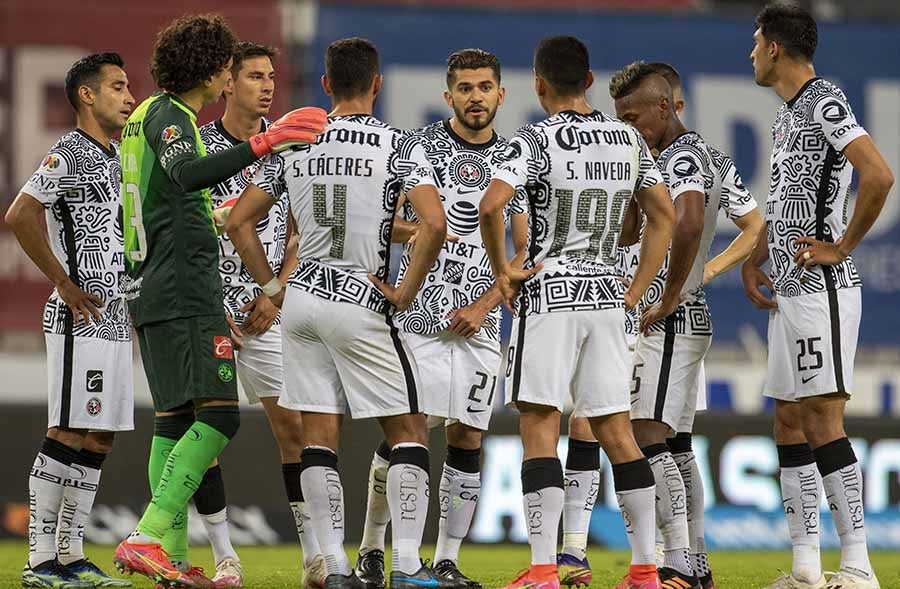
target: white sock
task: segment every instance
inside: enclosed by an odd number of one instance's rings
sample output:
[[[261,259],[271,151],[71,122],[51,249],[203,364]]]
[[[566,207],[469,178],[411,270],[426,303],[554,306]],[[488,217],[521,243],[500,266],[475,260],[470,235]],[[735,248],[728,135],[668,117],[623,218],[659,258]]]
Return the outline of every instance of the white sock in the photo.
[[[68,479],[71,462],[78,452],[50,438],[44,440],[43,448],[37,455],[31,470],[29,480],[29,565],[33,567],[46,561],[55,559],[57,555],[57,527],[62,499],[64,492],[64,483]]]
[[[559,524],[565,499],[562,465],[557,457],[530,458],[523,462],[522,469],[523,504],[533,565],[556,565],[556,556]]]
[[[793,557],[792,575],[799,580],[810,583],[818,581],[823,576],[820,555],[819,509],[820,503],[820,479],[815,462],[795,467],[781,467],[780,472],[780,482],[783,499],[783,504],[791,540]]]
[[[351,570],[350,563],[344,550],[345,515],[343,489],[337,466],[337,457],[330,449],[318,447],[307,447],[303,451],[300,463],[304,465],[301,474],[301,484],[306,505],[308,509],[313,531],[318,541],[325,560],[328,574],[349,575]]]
[[[217,565],[224,559],[230,557],[239,561],[239,559],[232,545],[228,526],[227,513],[227,507],[216,513],[205,515],[201,513],[201,517],[212,547],[214,557],[214,561]]]
[[[664,543],[661,532],[657,526],[655,536],[655,545],[656,563],[658,568],[664,567]]]
[[[391,518],[390,510],[387,498],[387,477],[390,464],[376,452],[373,457],[369,473],[366,515],[362,540],[360,546],[359,553],[364,554],[372,550],[384,551],[386,530]]]
[[[562,552],[572,555],[579,559],[585,559],[588,539],[588,533],[592,512],[599,492],[600,470],[566,470],[565,472],[565,480],[563,517],[563,545]]]
[[[392,448],[390,465],[387,475],[387,496],[392,524],[392,570],[410,574],[416,573],[421,567],[419,553],[427,515],[429,496],[428,450],[425,446],[415,443],[399,443]]]
[[[58,558],[61,563],[66,565],[85,558],[83,550],[84,530],[92,508],[98,487],[101,474],[100,470],[83,465],[73,463],[70,467],[64,490],[58,519],[57,540]]]
[[[655,536],[656,522],[655,497],[656,489],[653,472],[646,458],[642,458],[628,463],[613,464],[612,468],[618,504],[622,513],[628,539],[632,549],[632,557],[631,564],[636,565],[648,564],[655,565]]]
[[[858,461],[828,474],[822,478],[826,496],[841,544],[841,558],[840,569],[854,572],[866,577],[871,577],[873,573],[867,550],[863,503],[863,480]]]
[[[672,455],[678,467],[684,485],[686,497],[688,534],[691,562],[694,574],[700,577],[710,574],[707,551],[705,543],[705,501],[703,484],[694,454],[692,451]]]
[[[308,566],[321,552],[319,545],[312,528],[309,512],[305,502],[293,501],[290,505],[301,546],[304,561],[304,565]]]
[[[663,538],[664,546],[664,566],[674,569],[682,574],[690,576],[694,575],[689,556],[689,539],[687,517],[687,506],[685,488],[679,469],[670,451],[666,450],[658,453],[653,453],[649,460],[656,486],[656,511],[657,525]]]
[[[438,563],[444,560],[458,561],[459,550],[462,542],[468,532],[476,508],[481,486],[480,472],[470,473],[460,471],[450,467],[444,463],[439,491],[440,518],[439,523],[439,533],[433,562]]]

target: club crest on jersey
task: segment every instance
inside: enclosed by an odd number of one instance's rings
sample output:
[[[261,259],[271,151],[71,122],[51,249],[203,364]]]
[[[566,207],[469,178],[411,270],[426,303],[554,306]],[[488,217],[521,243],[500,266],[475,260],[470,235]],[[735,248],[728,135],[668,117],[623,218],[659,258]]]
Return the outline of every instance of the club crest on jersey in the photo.
[[[86,410],[89,416],[95,417],[99,415],[102,411],[102,403],[100,399],[96,397],[91,397],[86,404]]]
[[[450,164],[449,169],[451,179],[455,184],[464,186],[469,188],[486,187],[488,177],[488,173],[486,167],[482,161],[470,155],[464,154],[453,159]]]
[[[774,131],[774,138],[775,147],[778,149],[782,148],[786,141],[789,131],[791,122],[790,115],[787,113],[777,125]]]
[[[214,336],[213,339],[214,357],[221,359],[233,359],[234,356],[233,351],[233,345],[230,337],[224,336]]]
[[[163,129],[162,134],[162,139],[164,143],[168,144],[178,139],[182,136],[182,132],[181,128],[177,125],[171,125]]]
[[[60,164],[60,159],[53,155],[47,155],[43,161],[41,165],[44,168],[50,170],[58,168]]]

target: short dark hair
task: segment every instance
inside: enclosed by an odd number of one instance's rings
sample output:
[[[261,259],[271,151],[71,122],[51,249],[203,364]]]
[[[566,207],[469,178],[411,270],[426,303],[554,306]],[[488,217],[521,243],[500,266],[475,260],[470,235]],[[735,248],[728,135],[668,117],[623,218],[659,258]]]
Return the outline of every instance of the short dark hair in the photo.
[[[658,74],[665,78],[673,90],[681,87],[681,80],[680,75],[676,68],[670,64],[662,62],[652,62],[647,64],[650,67]]]
[[[800,7],[778,3],[766,5],[756,18],[756,25],[767,40],[777,42],[791,57],[802,57],[811,62],[817,47],[818,38],[816,21],[808,11]]]
[[[268,57],[271,61],[278,55],[278,51],[273,47],[246,41],[241,41],[235,47],[231,71],[233,77],[236,77],[240,71],[242,62],[247,59],[258,57]]]
[[[380,68],[378,52],[374,44],[369,40],[357,37],[337,40],[331,43],[326,50],[325,63],[326,75],[330,84],[334,98],[339,99],[348,99],[357,97],[369,90]]]
[[[455,80],[457,70],[471,70],[485,68],[491,68],[498,84],[499,84],[501,79],[501,67],[500,62],[496,55],[484,50],[476,48],[468,48],[452,53],[447,60],[447,72],[446,76],[448,88]]]
[[[123,68],[124,63],[119,53],[109,52],[86,55],[74,63],[67,72],[65,83],[65,92],[68,100],[77,113],[79,106],[78,90],[81,86],[86,85],[95,91],[99,91],[99,76],[104,65],[111,65]]]
[[[189,15],[175,20],[159,32],[154,49],[151,65],[151,74],[159,87],[169,92],[180,93],[193,89],[222,70],[233,56],[236,44],[236,37],[220,15]]]
[[[578,38],[571,36],[554,36],[542,40],[535,51],[534,68],[537,75],[546,80],[560,96],[571,96],[586,91],[586,81],[590,68],[588,51],[585,45]]]
[[[649,64],[643,61],[635,61],[621,69],[612,76],[609,85],[610,96],[615,100],[626,97],[634,92],[641,85],[644,80],[653,75],[661,75]]]

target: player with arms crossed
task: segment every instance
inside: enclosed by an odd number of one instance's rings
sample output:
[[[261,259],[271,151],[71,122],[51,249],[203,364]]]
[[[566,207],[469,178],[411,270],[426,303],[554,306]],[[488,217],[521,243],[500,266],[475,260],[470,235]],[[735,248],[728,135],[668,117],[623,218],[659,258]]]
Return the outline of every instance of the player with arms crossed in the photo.
[[[198,571],[177,569],[163,550],[162,542],[178,520],[184,521],[186,504],[201,484],[205,472],[240,427],[233,350],[223,307],[222,282],[218,272],[218,247],[209,187],[232,176],[272,151],[314,140],[327,123],[322,109],[299,109],[288,114],[245,142],[207,157],[196,124],[197,113],[203,106],[217,102],[228,79],[235,43],[233,34],[219,16],[189,16],[173,21],[158,37],[150,70],[162,92],[153,95],[136,108],[122,132],[123,215],[125,228],[125,263],[130,281],[126,293],[129,311],[137,330],[144,366],[157,414],[149,468],[154,497],[132,534],[117,547],[114,559],[120,570],[136,572],[167,584],[188,586],[209,581]]]
[[[636,439],[651,463],[658,490],[656,504],[657,524],[664,539],[664,566],[659,570],[663,588],[700,587],[700,581],[689,556],[691,547],[704,540],[690,541],[685,483],[666,438],[678,431],[691,432],[696,410],[700,370],[712,338],[712,325],[703,290],[704,272],[720,209],[742,230],[742,237],[734,242],[727,255],[733,266],[747,257],[764,222],[753,198],[745,189],[730,158],[708,146],[698,134],[686,129],[674,111],[675,101],[669,83],[648,64],[636,61],[614,75],[609,85],[618,118],[638,129],[650,148],[660,153],[657,162],[675,205],[676,219],[669,255],[642,301],[642,312],[633,361],[631,414]],[[708,567],[702,573],[706,586],[713,583]]]
[[[222,277],[225,307],[236,351],[237,375],[251,404],[261,403],[280,451],[284,484],[303,550],[305,582],[319,587],[324,579],[324,563],[313,534],[304,528],[305,513],[299,475],[302,446],[302,424],[299,412],[283,408],[277,405],[283,386],[280,313],[252,279],[230,241],[223,235],[219,242],[219,270]],[[274,48],[248,42],[239,42],[236,48],[231,69],[232,77],[223,90],[226,105],[223,117],[200,128],[200,136],[208,153],[215,153],[232,147],[265,130],[271,123],[265,118],[271,106],[275,87]],[[284,284],[296,266],[296,234],[290,237],[288,202],[284,198],[275,204],[257,228],[271,266],[277,270],[280,281]],[[202,507],[196,493],[195,500],[213,544],[217,573],[213,580],[221,583],[225,576],[241,577],[228,535],[224,494],[218,495],[219,501]],[[222,224],[242,192],[256,175],[261,162],[257,162],[210,188],[217,223]],[[206,479],[215,471],[220,478],[219,466],[207,470]]]
[[[561,585],[572,586],[589,585],[593,577],[587,555],[588,536],[591,516],[599,492],[600,480],[599,444],[593,437],[589,421],[572,413],[568,422],[568,445],[565,469],[565,496],[563,512],[563,532],[562,551],[556,556]],[[627,212],[618,244],[618,272],[626,284],[630,284],[639,261],[639,237],[642,214],[633,200]],[[679,73],[667,63],[655,62],[647,64],[668,81],[672,89],[675,113],[680,115],[685,106]],[[638,333],[639,305],[625,311],[626,341],[631,359]],[[690,443],[690,432],[676,435],[686,452],[672,453],[680,468],[696,469]],[[698,388],[697,410],[706,409],[705,380],[701,366]],[[699,519],[699,534],[702,539],[702,508],[699,518],[694,518],[689,505],[688,514],[689,527]],[[657,529],[657,555],[662,554],[662,539]],[[689,502],[693,500],[685,482]],[[697,558],[705,558],[705,548],[702,554]],[[658,564],[662,567],[662,559],[658,558]],[[702,506],[702,488],[699,501]]]
[[[492,123],[506,92],[500,85],[500,63],[495,55],[479,49],[466,49],[452,54],[447,61],[447,89],[443,95],[454,116],[430,125],[416,132],[434,169],[453,241],[447,241],[414,302],[395,318],[418,365],[430,367],[419,375],[424,397],[423,408],[430,425],[445,424],[447,452],[439,489],[440,520],[433,572],[450,587],[481,587],[480,583],[467,578],[458,568],[459,548],[470,527],[480,492],[480,454],[483,433],[487,430],[501,361],[499,291],[493,284],[493,278],[478,230],[478,204],[491,179],[491,171],[507,148],[507,142],[495,133]],[[374,456],[370,472],[366,524],[356,572],[371,587],[384,587],[383,563],[384,533],[390,516],[382,485],[388,468],[387,446],[384,442]],[[528,228],[524,190],[506,211],[516,249],[523,260]],[[417,227],[412,209],[406,204],[403,211],[410,222],[395,221],[393,240],[407,241]],[[403,278],[411,258],[405,254],[399,275]]]
[[[812,61],[818,41],[816,21],[803,9],[775,4],[765,7],[756,18],[755,44],[750,56],[757,84],[772,88],[785,102],[777,112],[773,128],[772,174],[765,215],[767,227],[742,270],[745,291],[755,306],[769,311],[768,340],[768,371],[763,393],[776,401],[774,434],[779,453],[781,490],[793,549],[793,571],[775,581],[770,589],[811,588],[871,589],[879,586],[868,557],[862,502],[862,473],[843,425],[844,408],[853,388],[853,369],[861,310],[861,281],[851,255],[878,217],[893,183],[893,174],[869,135],[857,122],[844,93],[833,84],[816,76]],[[840,570],[826,582],[822,573],[819,549],[819,478],[822,482],[841,545]],[[859,173],[858,195],[852,218],[847,222],[848,199],[853,169]],[[760,267],[767,261],[771,263],[768,277]],[[761,292],[761,286],[771,290],[772,297]]]
[[[480,221],[485,245],[505,302],[518,301],[507,372],[507,401],[519,409],[524,455],[522,470],[523,500],[532,552],[532,566],[506,587],[559,588],[556,560],[557,529],[564,498],[562,468],[556,452],[562,408],[570,393],[578,415],[589,418],[592,431],[609,457],[632,551],[632,566],[619,588],[655,589],[661,586],[654,561],[654,481],[650,465],[635,442],[628,413],[628,362],[623,307],[632,307],[648,287],[664,259],[672,228],[674,210],[647,146],[636,131],[612,117],[592,109],[584,94],[593,81],[586,46],[574,37],[551,37],[539,43],[534,62],[537,96],[549,119],[522,128],[511,140],[505,163],[499,165],[481,204]],[[616,271],[616,244],[632,195],[647,215],[647,228],[634,281],[624,293]],[[503,210],[521,186],[528,190],[530,218],[529,253],[525,270],[514,269],[506,258]]]
[[[338,436],[343,415],[348,409],[354,419],[378,417],[391,450],[386,486],[393,527],[393,563],[390,586],[395,589],[439,586],[436,578],[418,559],[428,504],[428,454],[416,366],[389,314],[392,305],[401,311],[411,303],[438,254],[446,234],[444,215],[429,163],[419,141],[371,116],[382,84],[377,49],[363,38],[337,40],[327,48],[322,84],[333,103],[329,127],[316,145],[299,147],[271,159],[243,193],[226,222],[226,230],[251,275],[261,284],[276,280],[255,227],[277,201],[286,196],[299,234],[298,267],[283,290],[271,299],[279,307],[284,300],[283,337],[285,388],[278,404],[303,413],[304,447],[301,457],[301,482],[313,529],[327,563],[326,588],[367,586],[355,575],[343,547],[345,508],[337,462]],[[419,220],[418,234],[406,274],[396,287],[383,283],[387,278],[392,226],[400,193],[404,191]]]
[[[76,129],[60,137],[4,216],[25,252],[56,287],[45,306],[43,322],[47,351],[49,428],[30,473],[29,558],[21,580],[24,587],[65,587],[130,586],[131,582],[110,577],[85,557],[83,550],[84,529],[97,491],[103,461],[112,448],[115,432],[133,430],[133,398],[131,328],[121,288],[123,273],[121,225],[119,219],[121,175],[117,143],[111,138],[123,128],[134,104],[121,57],[114,53],[91,54],[77,61],[66,74],[65,93],[76,114]],[[46,216],[47,232],[41,224],[42,216]]]

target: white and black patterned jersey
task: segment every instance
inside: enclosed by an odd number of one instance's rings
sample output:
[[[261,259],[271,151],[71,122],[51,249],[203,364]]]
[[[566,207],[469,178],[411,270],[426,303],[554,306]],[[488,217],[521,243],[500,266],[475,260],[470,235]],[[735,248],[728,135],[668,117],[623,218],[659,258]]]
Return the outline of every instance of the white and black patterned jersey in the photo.
[[[235,248],[226,235],[222,235],[219,240],[219,270],[223,284],[223,296],[225,308],[233,315],[240,326],[246,315],[238,310],[259,295],[261,290],[242,262]],[[288,201],[280,198],[271,208],[266,216],[258,222],[257,231],[270,265],[277,275],[280,271],[285,252],[288,229]],[[235,175],[211,188],[213,207],[231,206],[255,177],[262,165],[262,161],[257,161]],[[200,127],[200,135],[208,154],[214,153],[228,149],[242,142],[227,132],[220,119]],[[261,131],[270,123],[264,120]],[[280,312],[275,323],[280,322]]]
[[[712,335],[712,326],[702,284],[704,270],[716,229],[718,214],[721,209],[729,219],[737,219],[757,208],[756,202],[744,185],[731,158],[706,144],[700,135],[694,132],[686,132],[678,137],[660,153],[657,162],[673,201],[686,192],[691,191],[699,192],[705,196],[704,224],[697,253],[689,274],[682,287],[680,304],[673,314],[649,327],[651,331],[665,331],[667,322],[676,334],[697,335]],[[642,306],[649,306],[659,301],[663,294],[671,251],[671,245],[662,266],[642,299]]]
[[[492,170],[508,147],[506,140],[494,134],[491,140],[482,144],[469,143],[454,132],[447,119],[431,124],[416,132],[432,165],[435,179],[446,214],[448,233],[459,237],[458,241],[445,242],[420,291],[410,307],[396,317],[398,325],[404,331],[426,335],[442,331],[450,325],[449,313],[472,303],[490,289],[494,281],[489,260],[479,232],[479,203],[492,178]],[[501,313],[499,307],[487,315],[480,332],[499,342]],[[527,202],[524,190],[519,190],[504,212],[508,224],[510,214],[527,214]],[[407,202],[403,208],[404,217],[412,222],[416,220],[413,208]],[[410,260],[408,249],[401,261],[400,278],[404,275]]]
[[[867,133],[857,122],[843,92],[833,84],[820,78],[814,78],[805,84],[794,98],[782,105],[777,114],[773,128],[773,149],[771,159],[771,180],[765,215],[767,228],[771,278],[778,296],[792,296],[860,286],[861,281],[851,257],[834,266],[815,266],[806,270],[794,263],[793,255],[801,247],[794,244],[795,239],[808,235],[827,242],[839,241],[846,230],[852,167],[841,151],[851,142]]]
[[[100,320],[74,326],[71,312],[54,289],[44,309],[43,332],[118,341],[131,341],[131,328],[124,297],[124,246],[121,219],[121,172],[117,142],[112,142],[108,149],[79,128],[62,136],[50,150],[40,166],[20,190],[44,204],[49,238],[54,254],[76,284],[85,291],[98,295],[104,302]]]
[[[314,144],[299,146],[270,157],[252,182],[277,200],[287,194],[299,235],[298,254],[299,264],[288,284],[329,300],[354,303],[379,312],[388,311],[387,301],[367,277],[371,273],[387,281],[391,232],[399,195],[419,185],[434,185],[433,172],[419,140],[366,114],[330,117],[327,129]]]
[[[617,248],[617,274],[629,285],[634,278],[639,263],[640,253],[640,242],[627,246],[621,246]],[[639,332],[639,318],[640,306],[639,304],[625,311],[625,332],[629,339],[629,345],[633,346],[634,342],[633,338],[636,338]]]
[[[623,220],[633,194],[663,181],[644,141],[636,130],[622,122],[598,111],[588,114],[564,111],[541,122],[525,126],[512,138],[503,162],[495,169],[494,176],[517,189],[525,187],[529,201],[529,245],[527,265],[543,263],[543,269],[524,284],[519,301],[525,314],[623,307],[621,282],[617,278],[617,243]]]

